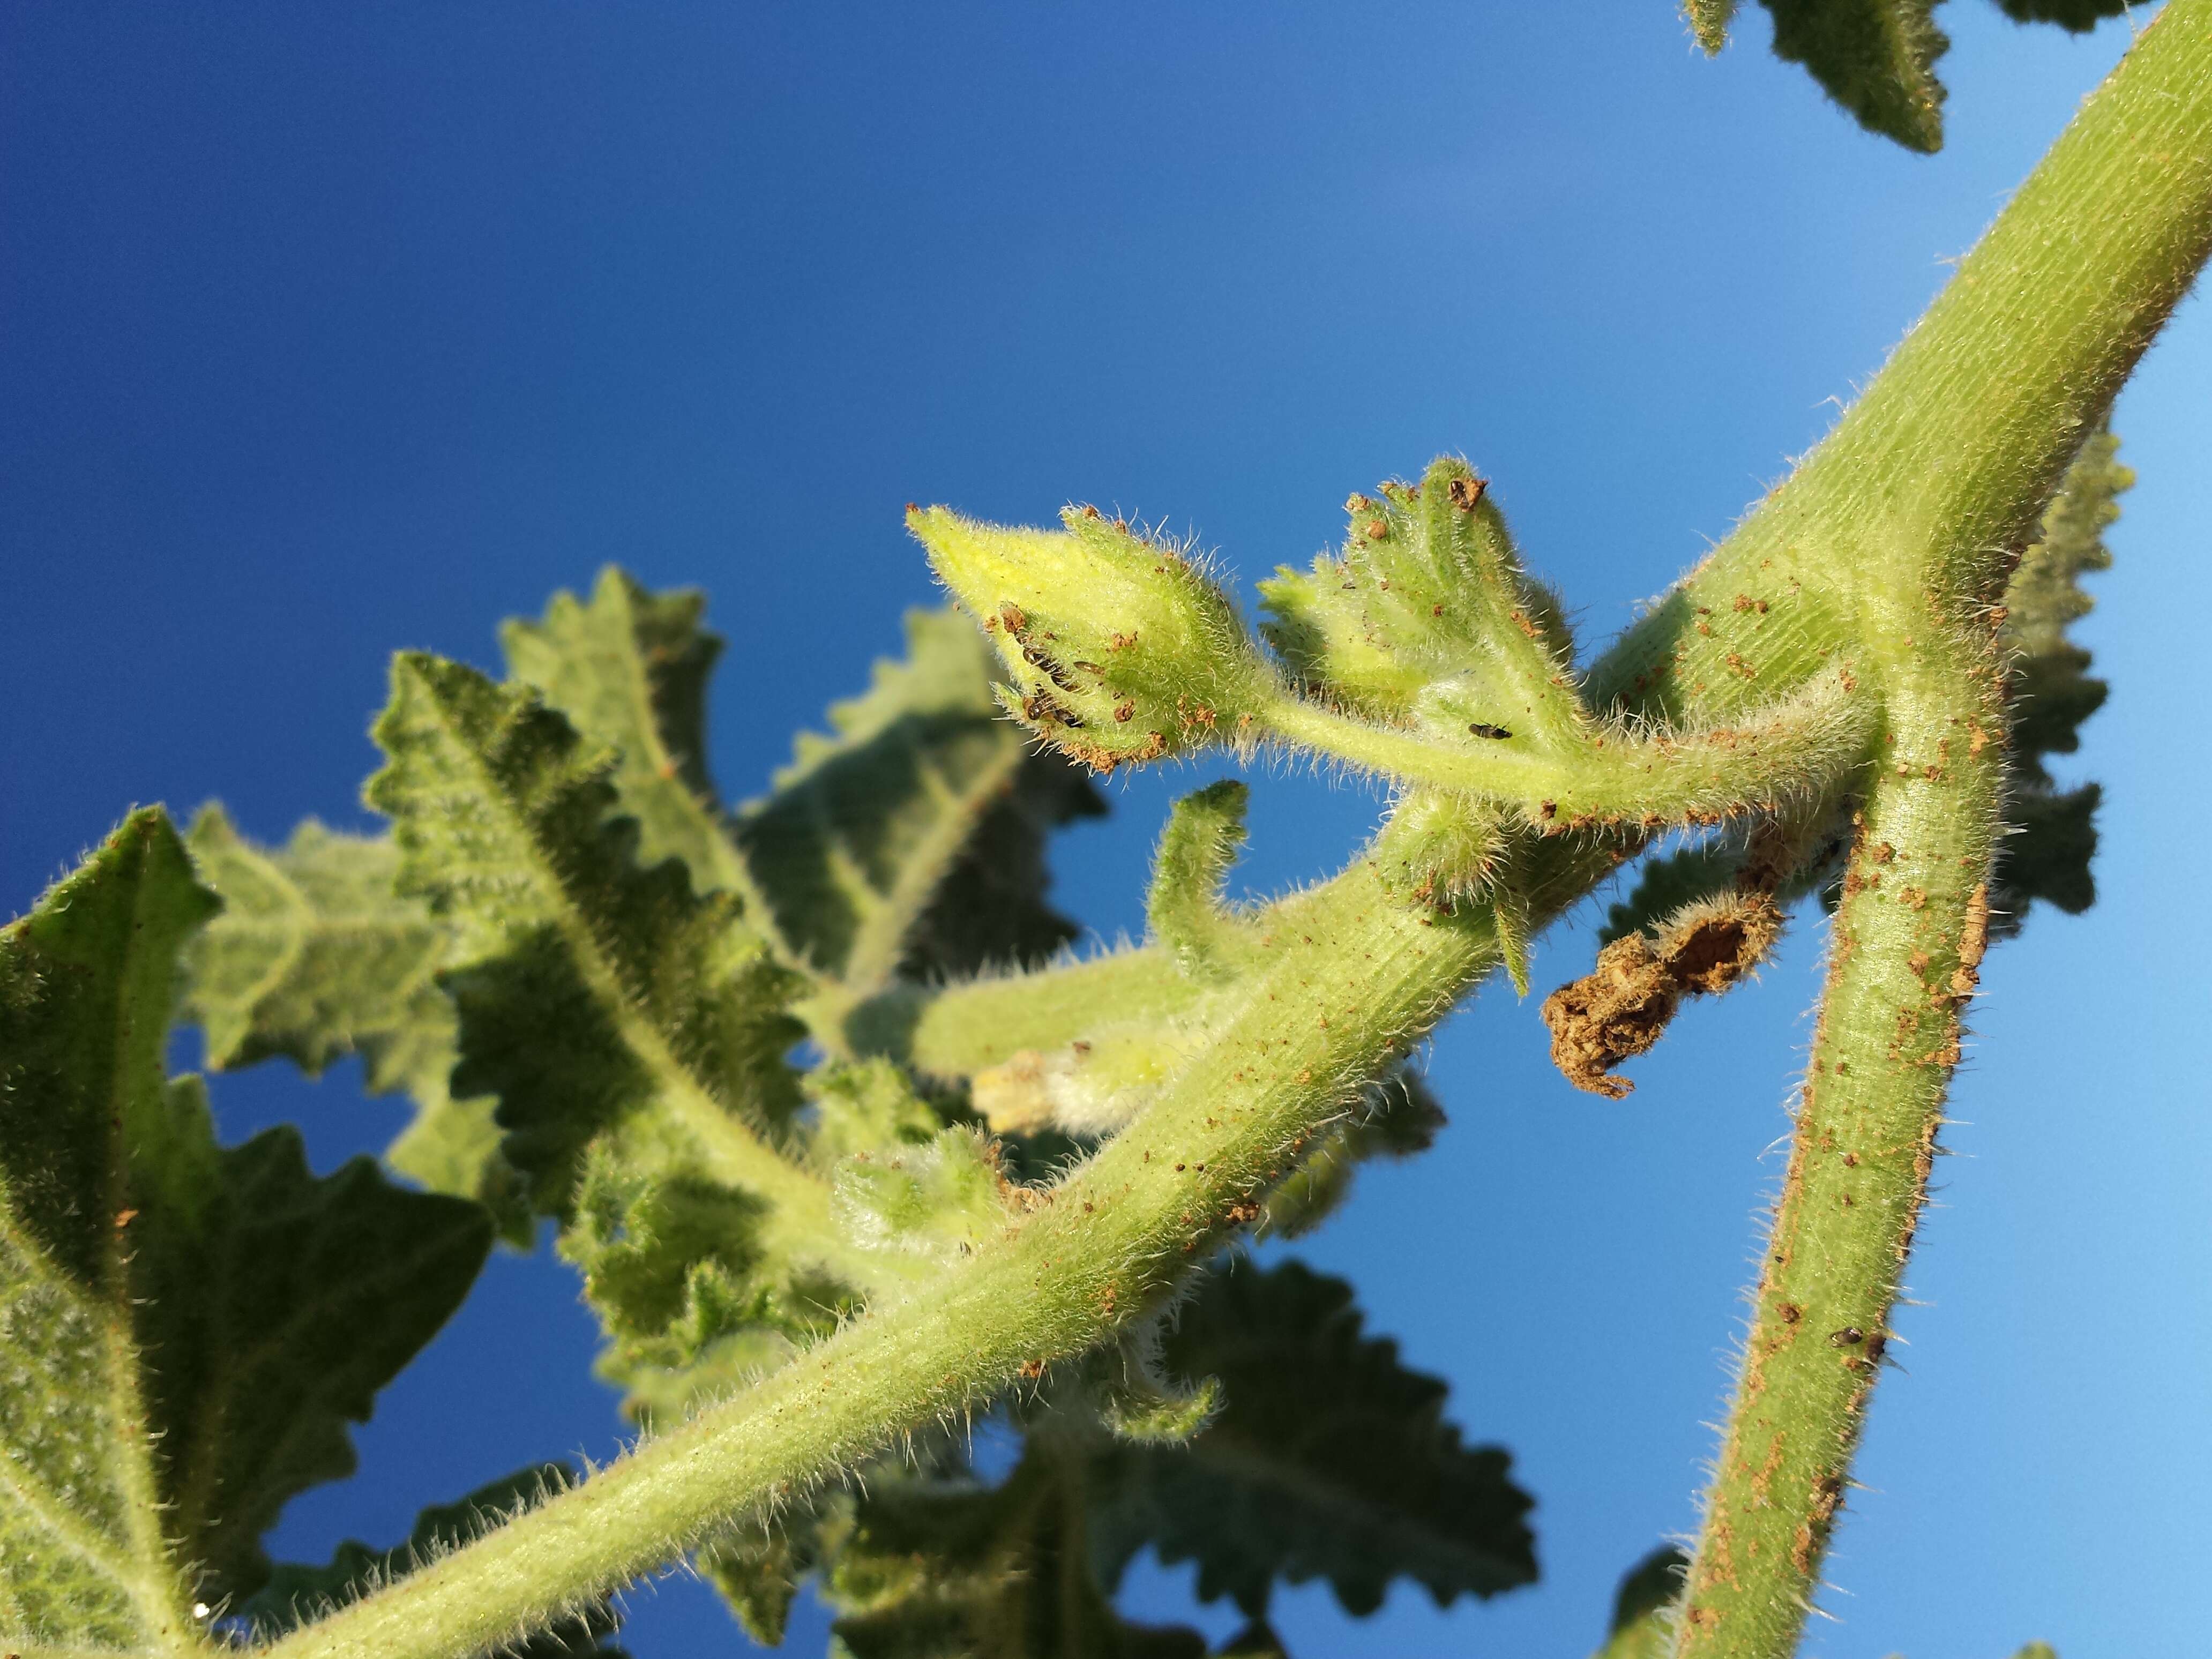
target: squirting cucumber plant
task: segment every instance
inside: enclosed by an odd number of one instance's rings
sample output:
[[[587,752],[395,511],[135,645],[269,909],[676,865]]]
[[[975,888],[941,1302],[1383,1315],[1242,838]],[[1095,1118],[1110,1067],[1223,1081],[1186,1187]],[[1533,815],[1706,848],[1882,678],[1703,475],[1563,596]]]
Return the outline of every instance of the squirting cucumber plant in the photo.
[[[2104,424],[2113,397],[2212,249],[2212,0],[2170,0],[1838,428],[1689,575],[1602,653],[1582,655],[1559,603],[1523,565],[1493,483],[1455,457],[1350,494],[1340,547],[1265,580],[1256,629],[1193,547],[1082,504],[1048,530],[909,507],[907,522],[952,601],[908,618],[908,652],[808,735],[763,799],[726,809],[705,770],[705,686],[720,647],[693,592],[651,593],[619,571],[503,632],[506,677],[418,653],[395,660],[366,799],[390,830],[252,844],[212,805],[185,827],[139,810],[0,937],[0,1647],[18,1659],[257,1651],[280,1659],[609,1653],[624,1583],[687,1559],[769,1644],[811,1580],[848,1656],[1204,1655],[1200,1635],[1126,1621],[1111,1599],[1127,1562],[1150,1547],[1248,1620],[1219,1653],[1280,1653],[1267,1608],[1276,1584],[1322,1578],[1358,1613],[1405,1577],[1443,1601],[1505,1593],[1535,1577],[1530,1507],[1502,1449],[1465,1443],[1437,1383],[1366,1334],[1345,1284],[1239,1247],[1313,1226],[1368,1158],[1418,1153],[1442,1117],[1412,1060],[1434,1024],[1495,972],[1528,991],[1530,939],[1640,856],[1593,970],[1540,1005],[1561,1071],[1613,1097],[1686,996],[1722,994],[1761,962],[1794,914],[1829,911],[1828,975],[1700,1532],[1629,1571],[1605,1655],[1780,1659],[1796,1649],[1846,1493],[1984,953],[2035,901],[2087,905],[2095,787],[2062,793],[2044,764],[2103,696],[2068,632],[2130,477]],[[550,1231],[580,1277],[640,1439],[604,1469],[538,1464],[474,1493],[434,1493],[410,1537],[273,1564],[260,1540],[289,1497],[353,1467],[347,1428],[459,1304],[491,1249]],[[1085,956],[1043,896],[1048,833],[1104,807],[1091,775],[1203,751],[1306,757],[1372,778],[1389,804],[1373,840],[1334,877],[1263,904],[1226,902],[1248,786],[1220,781],[1178,801],[1158,842],[1143,944]],[[290,1130],[219,1146],[201,1079],[164,1072],[175,1019],[198,1025],[215,1072],[283,1055],[311,1073],[349,1054],[416,1113],[385,1158],[313,1177]],[[1924,149],[1940,138],[1929,6],[1910,0],[1770,0],[1779,45],[1871,127]],[[981,1479],[964,1430],[995,1413],[1020,1436],[1012,1474]],[[1717,46],[1731,8],[1692,0],[1698,38]],[[2111,8],[2008,7],[2080,26]]]

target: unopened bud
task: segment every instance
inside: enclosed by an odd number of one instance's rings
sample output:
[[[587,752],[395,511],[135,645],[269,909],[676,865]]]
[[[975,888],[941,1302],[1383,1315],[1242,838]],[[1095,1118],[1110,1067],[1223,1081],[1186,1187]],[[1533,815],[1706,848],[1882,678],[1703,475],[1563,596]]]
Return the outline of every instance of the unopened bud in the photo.
[[[1269,677],[1228,599],[1178,547],[1151,540],[1087,508],[1068,508],[1063,532],[987,525],[934,507],[908,511],[908,527],[925,545],[938,575],[989,635],[1011,678],[1000,695],[1008,709],[1067,753],[1102,771],[1238,737],[1267,696]]]

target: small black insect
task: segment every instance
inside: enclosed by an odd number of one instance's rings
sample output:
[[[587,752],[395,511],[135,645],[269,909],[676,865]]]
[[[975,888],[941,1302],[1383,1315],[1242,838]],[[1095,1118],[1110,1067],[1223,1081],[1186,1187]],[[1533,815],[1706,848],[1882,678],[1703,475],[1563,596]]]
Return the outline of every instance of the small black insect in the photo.
[[[1488,723],[1475,722],[1470,724],[1468,729],[1472,734],[1481,738],[1496,740],[1508,739],[1513,735],[1508,728]]]
[[[1041,648],[1034,645],[1025,645],[1022,653],[1024,660],[1044,674],[1060,690],[1068,691],[1076,690],[1076,684],[1061,665]]]
[[[1828,1340],[1832,1346],[1839,1347],[1858,1345],[1864,1340],[1863,1333],[1856,1327],[1846,1327],[1831,1334]]]

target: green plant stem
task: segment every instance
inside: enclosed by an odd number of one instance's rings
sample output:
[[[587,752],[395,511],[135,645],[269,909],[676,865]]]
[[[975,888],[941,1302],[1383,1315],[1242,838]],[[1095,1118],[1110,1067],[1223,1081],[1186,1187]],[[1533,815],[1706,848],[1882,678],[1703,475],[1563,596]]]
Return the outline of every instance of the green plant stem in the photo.
[[[1815,1063],[1823,1065],[1775,1240],[1832,1309],[1887,1308],[1955,1042],[1958,1003],[1923,1004],[1905,1031],[1914,942],[1933,943],[1932,972],[1968,967],[1973,888],[1984,878],[1995,809],[1970,728],[1995,691],[1985,624],[1972,625],[2070,454],[2186,284],[2212,232],[2212,0],[2175,0],[2023,191],[1863,402],[1793,481],[1598,668],[1593,683],[1605,697],[1648,714],[1725,720],[1861,657],[1887,707],[1896,756],[1939,775],[1886,775],[1869,794],[1861,860],[1898,849],[1880,900],[1848,902]],[[477,1651],[665,1561],[719,1523],[854,1464],[911,1425],[968,1410],[1035,1366],[1082,1352],[1133,1311],[1157,1303],[1321,1127],[1498,960],[1486,915],[1437,918],[1392,899],[1370,863],[1294,902],[1304,927],[1281,930],[1253,996],[1146,1115],[962,1270],[871,1314],[774,1376],[484,1539],[276,1644],[281,1659],[423,1659]],[[1836,1493],[1755,1479],[1724,1458],[1692,1594],[1711,1616],[1685,1622],[1686,1651],[1780,1656],[1793,1644]],[[1777,1349],[1729,1442],[1759,1412],[1774,1423],[1785,1454],[1841,1472],[1870,1379],[1820,1332]],[[1540,921],[1607,866],[1603,850],[1554,844],[1531,909]],[[1814,1132],[1832,1115],[1875,1155],[1867,1201],[1842,1204],[1859,1171]],[[1710,1522],[1761,1510],[1745,1527],[1723,1574]],[[1783,1324],[1807,1325],[1764,1300],[1752,1354]]]
[[[1125,1319],[1159,1303],[1196,1259],[1252,1217],[1255,1200],[1392,1058],[1407,1051],[1498,957],[1486,914],[1442,916],[1391,896],[1374,863],[1365,861],[1291,902],[1242,1012],[1177,1077],[1158,1104],[969,1261],[904,1301],[882,1306],[737,1400],[711,1411],[469,1547],[274,1644],[274,1659],[422,1659],[471,1653],[538,1626],[551,1613],[653,1569],[732,1517],[852,1467],[908,1425],[966,1413],[1044,1364],[1081,1354]],[[1591,854],[1556,862],[1551,908],[1588,884]]]
[[[1510,804],[1538,826],[1642,825],[1710,821],[1753,808],[1775,808],[1802,799],[1864,751],[1875,718],[1869,700],[1854,697],[1838,678],[1764,708],[1735,724],[1677,734],[1615,732],[1568,752],[1507,742],[1447,743],[1418,732],[1365,721],[1295,696],[1281,696],[1257,712],[1258,724],[1282,739],[1401,780]]]
[[[1887,722],[1836,923],[1828,986],[1735,1394],[1684,1601],[1675,1652],[1701,1659],[1783,1659],[1795,1650],[1844,1492],[1926,1185],[1987,926],[1987,881],[2002,801],[2002,685],[1993,604],[2062,471],[2202,264],[2212,240],[2212,0],[2174,0],[2083,111],[1837,433],[1690,583],[1670,623],[1658,617],[1626,641],[1613,672],[1663,700],[1711,673],[1711,645],[1680,627],[1699,596],[1766,582],[1842,586],[1856,618],[1861,666],[1881,681]]]

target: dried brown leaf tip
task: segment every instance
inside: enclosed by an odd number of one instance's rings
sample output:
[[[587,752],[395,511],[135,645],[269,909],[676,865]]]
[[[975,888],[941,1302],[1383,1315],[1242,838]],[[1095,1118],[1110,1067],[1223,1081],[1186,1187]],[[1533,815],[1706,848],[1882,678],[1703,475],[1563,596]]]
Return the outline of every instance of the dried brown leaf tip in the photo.
[[[1541,1015],[1553,1033],[1552,1057],[1565,1079],[1582,1090],[1617,1099],[1632,1091],[1632,1083],[1610,1073],[1615,1066],[1656,1046],[1685,994],[1713,994],[1724,991],[1750,973],[1766,956],[1781,932],[1781,916],[1770,895],[1738,893],[1705,900],[1676,911],[1657,934],[1632,933],[1603,948],[1592,973],[1557,990],[1541,1005]]]

